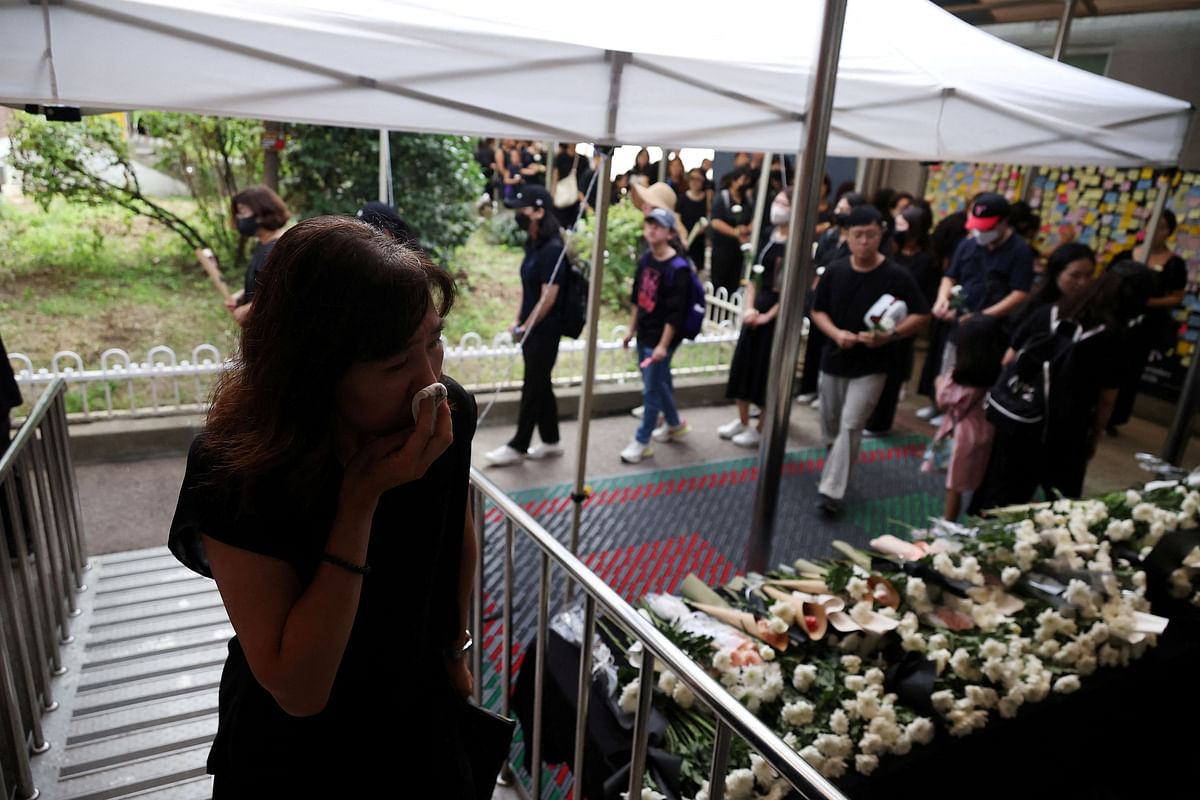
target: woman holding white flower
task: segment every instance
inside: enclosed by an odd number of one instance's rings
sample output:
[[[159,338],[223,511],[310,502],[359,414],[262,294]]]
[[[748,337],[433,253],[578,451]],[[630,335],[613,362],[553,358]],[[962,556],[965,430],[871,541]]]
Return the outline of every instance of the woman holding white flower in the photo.
[[[473,797],[466,700],[472,682],[464,657],[471,638],[465,627],[475,555],[467,492],[476,407],[470,395],[442,373],[441,321],[454,301],[454,281],[419,251],[352,219],[322,217],[302,222],[282,236],[272,252],[241,340],[239,355],[216,389],[205,432],[193,443],[170,534],[171,551],[188,567],[215,579],[235,632],[221,681],[218,730],[208,760],[216,798],[323,796],[330,785],[347,794],[373,791],[395,779],[398,758],[413,766],[405,780],[412,796]],[[419,391],[435,382],[443,383],[450,397],[421,399],[414,421],[413,401]],[[420,736],[402,736],[399,724],[379,729],[380,719],[418,725]]]

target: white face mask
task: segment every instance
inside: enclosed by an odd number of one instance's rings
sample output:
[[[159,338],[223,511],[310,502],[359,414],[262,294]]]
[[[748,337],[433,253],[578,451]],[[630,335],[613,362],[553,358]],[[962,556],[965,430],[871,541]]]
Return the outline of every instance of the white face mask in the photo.
[[[1001,232],[995,229],[985,231],[976,229],[971,232],[977,243],[984,246],[990,245],[999,239]]]
[[[770,223],[773,225],[782,225],[788,223],[790,216],[790,209],[788,205],[783,204],[773,203],[770,208]]]

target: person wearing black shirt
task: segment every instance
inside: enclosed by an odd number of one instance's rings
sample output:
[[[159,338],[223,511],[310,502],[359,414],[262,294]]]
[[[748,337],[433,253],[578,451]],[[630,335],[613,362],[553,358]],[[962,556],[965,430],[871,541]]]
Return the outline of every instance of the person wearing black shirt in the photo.
[[[553,208],[556,219],[562,229],[572,229],[579,217],[582,202],[586,188],[590,179],[590,172],[587,159],[576,152],[576,144],[559,144],[559,149],[554,161],[554,167],[556,183],[555,193],[556,197],[563,191],[563,181],[573,181],[575,185],[575,200],[570,204],[561,207],[556,200]]]
[[[751,174],[748,167],[743,166],[735,169],[722,178],[723,188],[713,199],[710,227],[712,242],[711,265],[711,280],[715,288],[724,288],[731,295],[736,291],[741,281],[744,263],[741,246],[750,239],[754,210],[754,202],[751,189]]]
[[[771,356],[776,319],[779,309],[779,288],[784,270],[790,203],[787,193],[780,191],[770,207],[770,219],[773,226],[768,245],[762,254],[756,267],[757,282],[754,273],[745,290],[742,326],[731,364],[725,397],[736,400],[738,418],[718,428],[718,435],[724,439],[730,439],[738,446],[754,448],[759,446],[764,415],[760,415],[756,428],[750,428],[750,404],[765,408],[768,379],[773,366]]]
[[[1156,229],[1151,250],[1145,262],[1154,275],[1154,289],[1139,323],[1134,325],[1121,369],[1120,392],[1107,428],[1109,435],[1117,435],[1119,427],[1129,420],[1144,370],[1152,352],[1167,354],[1178,340],[1180,324],[1173,317],[1173,310],[1181,304],[1185,296],[1188,280],[1186,262],[1169,248],[1168,240],[1176,230],[1177,220],[1172,210],[1164,209],[1160,223]],[[1126,250],[1113,257],[1111,264],[1134,258],[1132,251]]]
[[[891,259],[908,270],[916,282],[928,307],[935,302],[941,274],[934,264],[930,247],[929,220],[924,209],[915,205],[907,205],[894,217],[893,240],[896,249]],[[895,358],[890,366],[886,384],[875,409],[865,427],[865,436],[882,436],[892,429],[902,387],[911,377],[914,362],[913,341],[907,340],[896,345]],[[902,200],[906,193],[902,193],[892,200]]]
[[[896,343],[914,335],[927,324],[929,307],[909,272],[878,252],[884,229],[882,215],[870,205],[856,207],[845,220],[851,257],[829,265],[818,286],[811,319],[829,339],[822,357],[819,387],[822,435],[829,449],[819,484],[819,508],[827,517],[841,514],[843,500],[860,447],[863,427],[883,388]],[[886,325],[867,324],[866,314],[886,294],[907,305],[908,315],[888,331]]]
[[[515,324],[509,328],[515,340],[520,341],[524,360],[524,373],[516,433],[508,443],[488,452],[485,457],[492,466],[505,466],[517,463],[526,457],[540,459],[561,455],[557,402],[553,391],[552,374],[562,334],[557,307],[561,289],[567,274],[563,240],[553,210],[553,198],[544,186],[524,185],[505,205],[516,210],[516,221],[527,233],[525,256],[521,264],[522,300]],[[540,434],[541,443],[534,447],[530,446],[535,427]]]
[[[464,656],[471,640],[467,625],[476,559],[468,487],[476,408],[472,397],[442,371],[442,321],[455,299],[453,279],[420,252],[349,217],[318,217],[301,222],[281,237],[261,281],[235,360],[215,392],[204,431],[192,444],[169,537],[169,549],[186,567],[215,580],[234,631],[221,680],[217,731],[208,757],[214,798],[335,796],[374,793],[394,779],[397,751],[416,764],[404,787],[414,797],[472,798],[495,777],[476,776],[469,757],[478,729],[467,699],[474,684]],[[448,398],[412,404],[418,392],[437,380],[446,387]],[[420,737],[378,723],[393,719],[421,720]]]
[[[248,188],[234,196],[231,201],[233,224],[239,235],[258,239],[245,274],[243,289],[233,295],[227,307],[240,326],[245,326],[247,317],[251,311],[256,289],[272,248],[281,235],[290,215],[288,208],[277,194],[267,186],[257,185]]]
[[[642,233],[649,247],[639,260],[631,297],[633,308],[629,329],[623,343],[626,348],[636,336],[638,363],[642,373],[644,411],[641,423],[633,439],[619,454],[624,463],[637,463],[654,453],[650,440],[668,441],[680,439],[689,432],[688,424],[681,419],[674,401],[670,370],[672,356],[682,340],[682,331],[688,307],[692,266],[684,254],[676,232],[677,220],[674,212],[657,206],[646,214]],[[656,428],[660,412],[664,418],[664,425]]]
[[[694,168],[687,173],[687,189],[677,194],[677,208],[683,228],[688,232],[688,238],[685,242],[689,256],[698,269],[703,269],[705,265],[705,250],[706,244],[705,227],[696,228],[701,219],[707,220],[711,214],[712,193],[704,188],[706,181],[703,171],[698,168]]]

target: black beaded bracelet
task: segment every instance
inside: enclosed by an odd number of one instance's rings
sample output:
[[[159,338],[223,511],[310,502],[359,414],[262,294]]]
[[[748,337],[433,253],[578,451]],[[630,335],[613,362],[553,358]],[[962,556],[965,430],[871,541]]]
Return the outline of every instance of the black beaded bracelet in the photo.
[[[371,572],[371,567],[367,564],[358,565],[329,553],[324,553],[322,557],[323,560],[352,573],[359,575],[365,575]]]

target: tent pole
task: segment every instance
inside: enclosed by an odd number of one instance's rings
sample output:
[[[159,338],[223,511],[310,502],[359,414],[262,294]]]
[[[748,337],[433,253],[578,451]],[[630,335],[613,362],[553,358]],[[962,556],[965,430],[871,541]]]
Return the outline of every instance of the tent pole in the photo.
[[[390,169],[390,143],[387,129],[379,129],[378,196],[378,201],[385,204],[389,203],[390,183],[388,177]]]
[[[755,204],[754,217],[750,247],[751,259],[745,264],[743,272],[743,283],[749,279],[751,266],[757,262],[760,249],[763,216],[766,205],[766,196],[769,189],[770,169],[773,162],[774,155],[770,153],[765,153],[760,172],[759,182],[755,194]]]
[[[1052,58],[1056,61],[1061,61],[1066,47],[1070,29],[1074,14],[1075,0],[1064,0],[1063,5],[1063,10],[1057,30]]]
[[[575,479],[572,496],[573,504],[570,549],[573,554],[578,552],[583,502],[586,498],[587,453],[597,355],[597,341],[606,244],[607,220],[610,202],[611,181],[604,178],[611,169],[612,147],[596,145],[594,150],[601,156],[596,169],[601,178],[596,185],[595,227],[589,290],[584,374],[579,403],[579,423]],[[572,602],[573,584],[567,583],[567,603]]]
[[[770,373],[766,406],[763,412],[769,424],[768,434],[760,447],[752,526],[745,557],[745,569],[760,571],[765,569],[769,558],[778,505],[781,471],[785,454],[795,380],[795,365],[798,359],[818,207],[847,0],[825,0],[818,56],[810,90],[809,114],[805,128],[803,149],[798,156],[799,175],[793,186],[786,260],[786,271],[781,294],[780,320],[773,337],[773,362],[782,366]]]
[[[657,178],[657,182],[665,182],[668,174],[668,161],[669,149],[664,145],[660,145],[661,153]]]

